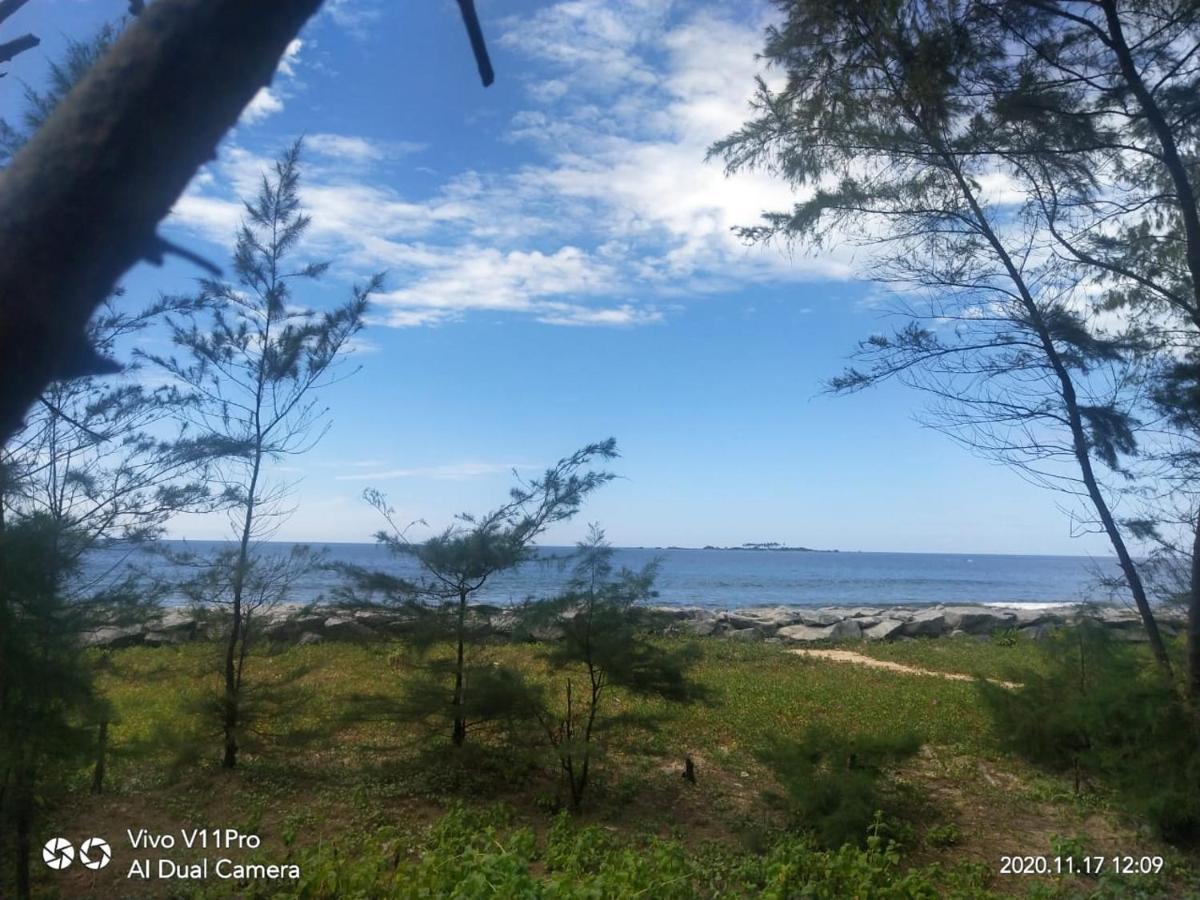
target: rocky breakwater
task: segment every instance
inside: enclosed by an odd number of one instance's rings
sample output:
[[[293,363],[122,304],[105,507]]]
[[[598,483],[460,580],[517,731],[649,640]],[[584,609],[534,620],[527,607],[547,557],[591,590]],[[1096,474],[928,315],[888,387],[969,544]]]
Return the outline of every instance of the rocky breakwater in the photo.
[[[965,635],[987,638],[997,633],[1038,639],[1080,617],[1095,620],[1125,639],[1138,642],[1146,639],[1140,618],[1131,610],[1115,606],[1055,607],[1040,609],[1011,608],[976,605],[938,605],[931,606],[823,607],[756,607],[724,611],[693,607],[662,610],[674,618],[670,631],[748,641],[771,639],[780,641],[837,643],[865,640],[892,640]],[[1160,614],[1159,626],[1169,637],[1185,625],[1178,616]]]
[[[665,633],[711,637],[737,641],[818,642],[841,643],[865,640],[897,640],[965,635],[986,639],[997,633],[1038,639],[1082,615],[1095,620],[1132,642],[1146,639],[1140,620],[1133,611],[1111,606],[1082,608],[1062,607],[1035,610],[974,605],[940,605],[917,607],[752,607],[723,611],[700,607],[660,607],[651,611],[653,620]],[[260,636],[269,641],[304,645],[329,640],[366,642],[402,636],[412,620],[401,610],[380,609],[354,610],[296,605],[280,607],[259,618]],[[83,636],[86,646],[109,648],[173,645],[220,636],[220,622],[201,612],[170,608],[158,616],[141,623],[100,628]],[[512,635],[520,628],[515,611],[486,605],[471,608],[471,615],[487,621],[496,636]],[[1158,623],[1167,636],[1175,634],[1184,624],[1180,618],[1162,614]],[[553,637],[535,630],[520,635],[534,640]]]

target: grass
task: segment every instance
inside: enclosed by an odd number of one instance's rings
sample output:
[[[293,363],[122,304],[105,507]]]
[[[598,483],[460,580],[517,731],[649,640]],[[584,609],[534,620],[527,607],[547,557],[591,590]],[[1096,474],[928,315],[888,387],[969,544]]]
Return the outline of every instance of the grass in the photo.
[[[572,875],[560,884],[549,861],[590,852],[644,888],[657,870],[679,872],[687,891],[720,895],[769,895],[768,881],[818,871],[830,883],[850,884],[873,866],[890,866],[883,857],[822,855],[787,831],[788,819],[765,798],[779,787],[757,754],[774,738],[799,734],[816,723],[838,734],[886,737],[900,729],[915,731],[925,745],[920,754],[888,775],[885,797],[890,819],[886,834],[901,843],[905,861],[889,869],[887,884],[902,884],[906,867],[943,895],[1121,896],[1098,882],[997,876],[1002,854],[1049,854],[1055,841],[1082,834],[1096,853],[1158,852],[1170,856],[1171,881],[1144,880],[1121,888],[1168,896],[1196,889],[1191,861],[1155,844],[1100,795],[1075,796],[1070,785],[1035,771],[999,751],[972,684],[797,657],[775,644],[742,644],[702,639],[691,675],[708,693],[705,702],[678,706],[612,691],[610,710],[659,719],[655,730],[626,727],[609,734],[584,811],[553,834],[565,797],[552,761],[534,741],[514,747],[486,734],[476,735],[463,752],[451,752],[448,738],[381,714],[407,675],[393,645],[328,643],[256,653],[247,675],[265,704],[273,686],[290,691],[236,772],[216,768],[220,741],[194,709],[217,689],[217,648],[206,644],[127,649],[98,656],[101,688],[116,707],[106,794],[86,794],[87,773],[80,772],[69,795],[53,798],[46,827],[60,834],[121,836],[130,825],[168,832],[195,825],[233,827],[261,835],[266,861],[295,858],[327,882],[357,871],[365,896],[410,896],[395,885],[396,872],[436,886],[464,858],[443,816],[459,814],[458,829],[484,828],[470,816],[491,816],[494,843],[470,850],[480,871],[495,868],[549,896],[573,896],[561,885],[593,877],[574,864],[559,867]],[[1038,662],[1031,643],[1003,646],[967,639],[854,645],[872,656],[931,669],[1002,678]],[[115,865],[103,873],[38,871],[40,889],[72,896],[161,896],[161,883],[126,881]],[[496,661],[518,666],[533,680],[549,678],[543,662],[529,646],[505,645],[487,649]],[[228,896],[229,885],[180,882],[176,896]],[[686,755],[697,763],[697,785],[680,778]],[[583,896],[625,896],[599,880]],[[119,864],[130,856],[122,840],[113,842]],[[426,859],[443,859],[437,872],[420,869]],[[908,887],[893,896],[928,896]],[[674,895],[661,884],[647,895]]]

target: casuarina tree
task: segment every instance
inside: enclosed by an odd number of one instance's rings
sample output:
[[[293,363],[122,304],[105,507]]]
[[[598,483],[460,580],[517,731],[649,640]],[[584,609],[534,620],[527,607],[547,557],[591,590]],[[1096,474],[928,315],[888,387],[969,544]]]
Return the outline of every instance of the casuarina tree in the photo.
[[[528,698],[518,674],[478,659],[480,648],[497,633],[492,616],[499,610],[471,605],[471,598],[498,574],[513,569],[535,557],[534,541],[551,526],[572,518],[592,492],[615,477],[610,472],[589,468],[618,456],[614,438],[585,446],[557,462],[540,476],[514,486],[506,503],[483,515],[460,514],[457,522],[425,541],[411,541],[382,494],[368,489],[366,499],[385,517],[390,529],[378,533],[377,539],[397,556],[413,559],[421,573],[412,579],[352,566],[340,566],[348,578],[347,597],[363,602],[385,603],[403,608],[409,615],[408,643],[422,662],[407,688],[403,715],[448,726],[454,746],[463,746],[471,729],[528,710]]]
[[[686,679],[687,654],[661,646],[650,639],[653,614],[644,604],[655,596],[656,560],[637,571],[626,569],[615,571],[612,560],[613,550],[599,527],[593,524],[586,539],[578,544],[575,567],[563,594],[531,604],[525,614],[530,632],[548,635],[544,644],[547,659],[562,682],[561,701],[549,700],[540,704],[536,714],[555,753],[569,792],[572,808],[579,809],[588,786],[594,761],[603,749],[602,734],[617,726],[630,723],[628,715],[611,712],[613,689],[678,701],[690,698],[697,691]]]
[[[299,191],[301,142],[297,141],[281,154],[255,197],[244,204],[246,217],[238,231],[233,263],[235,282],[205,279],[193,301],[206,312],[197,319],[170,322],[177,356],[147,356],[199,399],[180,411],[193,436],[221,453],[217,474],[213,477],[230,512],[233,548],[211,560],[204,579],[212,589],[208,599],[226,611],[222,662],[221,725],[224,767],[237,765],[247,653],[257,614],[280,597],[275,587],[296,577],[273,571],[277,562],[259,553],[258,542],[271,535],[287,514],[288,486],[270,481],[270,464],[306,453],[328,429],[327,410],[318,400],[320,390],[338,377],[338,364],[349,352],[351,339],[362,328],[369,297],[382,286],[381,274],[352,289],[347,302],[323,312],[304,305],[295,289],[324,275],[328,263],[295,261],[310,219],[302,210]],[[304,554],[292,560],[296,565],[309,566],[312,558]]]

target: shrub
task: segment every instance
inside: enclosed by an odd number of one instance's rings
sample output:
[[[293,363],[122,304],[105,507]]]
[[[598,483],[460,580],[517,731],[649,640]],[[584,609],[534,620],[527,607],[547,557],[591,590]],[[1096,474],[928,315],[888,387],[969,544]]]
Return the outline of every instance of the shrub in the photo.
[[[835,849],[847,844],[862,845],[880,806],[878,786],[884,767],[911,756],[919,749],[920,740],[910,732],[880,736],[836,734],[824,728],[813,727],[797,742],[776,742],[759,757],[774,770],[786,793],[783,799],[798,826],[812,833],[821,846]]]
[[[1103,625],[1086,621],[1049,639],[1044,649],[1045,666],[1019,675],[1024,687],[1011,691],[985,682],[979,685],[1000,741],[1013,751],[1046,768],[1072,777],[1077,791],[1092,780],[1114,790],[1127,808],[1147,818],[1163,838],[1178,841],[1195,835],[1200,828],[1200,728],[1169,680],[1136,648],[1114,638]]]

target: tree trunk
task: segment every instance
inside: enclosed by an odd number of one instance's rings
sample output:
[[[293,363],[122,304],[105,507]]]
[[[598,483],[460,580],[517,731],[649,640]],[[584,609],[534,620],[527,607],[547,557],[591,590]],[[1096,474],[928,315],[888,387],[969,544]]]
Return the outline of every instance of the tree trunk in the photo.
[[[101,721],[98,727],[97,754],[94,768],[91,792],[98,795],[102,793],[105,778],[106,764],[108,721],[106,719]]]
[[[1151,648],[1157,662],[1169,676],[1172,668],[1140,575],[1100,486],[1091,461],[1089,440],[1083,423],[1074,381],[1061,356],[1045,323],[1045,319],[1024,278],[979,204],[972,188],[953,157],[943,150],[943,158],[952,171],[964,198],[970,207],[980,233],[993,249],[1017,291],[1041,343],[1048,362],[1058,382],[1072,437],[1073,451],[1089,498],[1112,545],[1148,637]]]
[[[457,650],[454,693],[453,697],[454,717],[452,739],[454,746],[461,746],[465,743],[466,733],[466,725],[464,703],[465,698],[464,681],[464,656],[465,622],[467,603],[467,595],[464,590],[460,595],[457,616]]]
[[[1190,588],[1187,629],[1188,686],[1189,694],[1194,704],[1200,705],[1200,515],[1198,515],[1195,527],[1192,551]]]
[[[15,863],[16,893],[18,900],[27,900],[31,897],[30,874],[30,866],[32,851],[31,831],[32,827],[32,787],[19,782],[15,787],[14,809],[15,827]]]
[[[245,635],[243,631],[243,598],[249,563],[249,546],[253,532],[254,513],[262,461],[263,443],[261,424],[257,419],[258,412],[256,406],[256,433],[255,456],[246,498],[245,513],[239,547],[237,567],[234,574],[232,618],[229,639],[226,649],[224,671],[225,688],[224,699],[224,752],[222,766],[231,769],[236,767],[238,751],[237,730],[240,723],[240,697],[241,667],[239,661],[244,654]],[[261,404],[262,373],[260,368],[260,385],[257,403]]]
[[[1109,45],[1115,54],[1123,77],[1128,84],[1161,148],[1161,162],[1173,186],[1183,226],[1186,262],[1192,284],[1193,305],[1185,311],[1200,330],[1200,206],[1187,169],[1180,154],[1175,132],[1144,79],[1125,36],[1115,0],[1101,0],[1109,35]],[[1200,548],[1200,519],[1198,519],[1193,541],[1187,639],[1188,673],[1188,691],[1193,700],[1200,701],[1200,564],[1197,560],[1197,552]]]
[[[25,412],[53,378],[89,362],[82,346],[85,324],[122,275],[141,259],[160,259],[164,247],[154,233],[201,165],[214,158],[218,144],[259,89],[269,84],[280,57],[322,0],[276,0],[264,4],[239,0],[157,0],[130,24],[116,43],[67,96],[0,176],[0,372],[0,445],[18,429]]]

